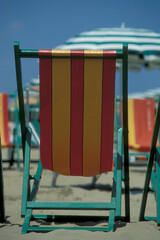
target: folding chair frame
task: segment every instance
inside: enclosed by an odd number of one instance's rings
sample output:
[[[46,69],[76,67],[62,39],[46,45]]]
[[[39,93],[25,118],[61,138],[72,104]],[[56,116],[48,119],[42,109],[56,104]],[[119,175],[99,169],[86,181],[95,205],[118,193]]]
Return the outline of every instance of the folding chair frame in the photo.
[[[152,139],[151,145],[149,158],[148,161],[146,174],[144,186],[143,191],[141,206],[140,211],[139,221],[150,220],[155,220],[157,221],[157,225],[160,225],[160,148],[156,146],[158,135],[159,130],[160,126],[160,100],[159,100],[157,112],[155,122]],[[145,212],[148,194],[149,191],[154,191],[156,200],[156,208],[157,216],[155,217],[145,217]],[[151,188],[149,187],[150,183],[151,180],[152,182],[153,187]],[[156,167],[155,173],[153,170],[154,164],[155,162],[155,169]]]
[[[14,151],[16,154],[16,159],[13,158],[13,156],[12,157],[10,165],[11,167],[16,161],[17,165],[17,170],[20,171],[21,171],[20,162],[20,145],[18,139],[18,129],[19,123],[18,110],[17,97],[17,93],[13,93],[8,96],[14,99],[15,108],[14,113],[14,120],[15,126],[13,135],[14,135],[13,147],[13,151],[12,155],[14,155]]]
[[[30,128],[26,128],[22,85],[21,64],[20,58],[39,58],[38,50],[21,50],[19,47],[19,42],[14,43],[15,56],[17,83],[19,102],[19,116],[21,125],[24,166],[23,191],[22,194],[22,204],[21,215],[25,217],[23,226],[22,233],[26,233],[29,231],[49,231],[57,229],[72,229],[81,230],[104,231],[110,231],[114,229],[114,225],[115,219],[119,219],[127,221],[130,221],[130,213],[129,190],[129,173],[128,150],[128,81],[128,47],[124,46],[122,51],[117,52],[117,57],[106,57],[109,58],[115,58],[122,59],[123,63],[123,70],[122,68],[123,76],[123,131],[122,128],[119,132],[118,137],[119,142],[118,147],[118,153],[115,162],[114,174],[113,181],[113,188],[112,195],[110,203],[103,203],[95,202],[97,203],[67,202],[35,202],[36,195],[38,190],[39,182],[41,177],[42,169],[41,161],[39,161],[37,171],[35,176],[31,176],[29,170],[29,164],[31,145],[31,132]],[[78,221],[95,220],[109,219],[108,226],[104,228],[88,227],[45,227],[29,227],[30,220],[37,219],[41,219],[55,221],[68,220],[68,218],[73,221],[78,220]],[[105,217],[103,216],[99,217],[95,216],[90,217],[88,216],[67,216],[57,215],[59,216],[51,215],[33,215],[31,211],[40,209],[64,209],[99,210],[109,210],[109,217]],[[121,191],[122,169],[122,153],[124,153],[124,164],[125,200],[125,217],[121,218]],[[30,180],[35,179],[31,190],[30,188]]]

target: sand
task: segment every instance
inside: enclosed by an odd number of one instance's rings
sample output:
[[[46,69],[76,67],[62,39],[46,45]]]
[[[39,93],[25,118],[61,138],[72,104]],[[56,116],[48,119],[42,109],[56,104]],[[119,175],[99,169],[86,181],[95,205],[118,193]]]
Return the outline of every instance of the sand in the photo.
[[[79,230],[75,231],[71,230],[57,230],[46,233],[37,233],[33,232],[21,235],[23,220],[20,215],[21,206],[22,184],[23,171],[17,171],[16,164],[10,169],[8,167],[8,163],[3,163],[4,188],[5,204],[6,222],[0,224],[0,239],[16,239],[14,240],[23,239],[33,239],[37,240],[44,239],[48,240],[51,239],[63,240],[61,239],[73,240],[88,239],[86,240],[121,239],[130,239],[128,240],[137,239],[146,240],[150,239],[155,240],[160,240],[160,229],[154,221],[140,222],[138,220],[142,195],[142,190],[144,183],[146,166],[130,167],[130,184],[131,190],[130,195],[131,217],[131,222],[129,223],[117,222],[115,232],[94,232]],[[51,188],[51,184],[53,173],[44,169],[42,177],[41,185],[38,196],[38,200],[51,201],[102,201],[109,200],[111,195],[112,173],[104,174],[99,178],[94,189],[90,186],[92,178],[72,177],[58,176],[57,181],[56,188]],[[154,194],[149,192],[146,213],[146,215],[154,216],[156,214]],[[106,223],[102,221],[97,223],[89,222],[88,225],[102,226]],[[31,163],[31,171],[33,174],[36,168],[36,163]],[[122,214],[124,214],[124,193],[122,196]],[[33,157],[38,159],[38,153]],[[5,152],[3,151],[3,156],[5,156]]]

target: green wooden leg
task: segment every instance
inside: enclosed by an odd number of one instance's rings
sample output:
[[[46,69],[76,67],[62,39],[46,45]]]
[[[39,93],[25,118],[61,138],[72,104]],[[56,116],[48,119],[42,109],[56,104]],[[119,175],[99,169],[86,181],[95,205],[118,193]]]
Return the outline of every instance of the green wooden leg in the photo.
[[[128,144],[128,47],[129,46],[125,45],[123,47],[124,56],[123,61],[123,69],[122,67],[123,75],[123,90],[122,94],[123,98],[123,138],[124,156],[124,172],[125,180],[124,184],[125,200],[125,213],[126,221],[129,222],[130,222],[130,187],[129,180],[130,182],[129,173],[129,163]]]
[[[20,171],[21,170],[20,165],[20,150],[19,150],[20,148],[18,138],[18,133],[19,121],[18,112],[19,114],[17,103],[17,95],[16,93],[14,98],[15,100],[15,142],[14,142],[16,150],[17,165],[17,169]]]
[[[3,175],[3,170],[2,161],[1,146],[1,138],[0,140],[0,222],[4,222],[5,220],[5,213],[4,198],[4,190]]]
[[[122,163],[123,147],[123,129],[119,129],[118,134],[118,138],[117,155],[117,163],[116,163],[117,165],[116,170],[117,168],[116,181],[116,216],[121,216],[121,203],[122,187]]]
[[[21,216],[25,216],[26,209],[27,205],[27,201],[29,197],[29,166],[30,154],[31,138],[31,133],[29,129],[27,127],[26,136],[25,146],[24,163],[23,180],[22,197],[21,215]]]
[[[114,175],[113,180],[112,190],[111,203],[114,203],[115,204],[115,208],[110,210],[109,212],[108,227],[107,231],[110,232],[108,231],[113,231],[114,229],[115,220],[116,210],[117,210],[116,207],[116,177],[115,175],[116,171],[114,171]],[[116,169],[116,165],[115,163],[115,167]]]
[[[22,233],[23,234],[27,233],[27,229],[28,229],[31,217],[32,213],[32,209],[28,209],[27,208],[26,213],[23,225],[22,230],[21,234]]]
[[[33,176],[34,181],[32,189],[30,195],[29,199],[30,201],[34,201],[38,192],[38,189],[42,173],[42,167],[40,159],[38,165],[38,166],[35,176]],[[38,135],[39,137],[40,135],[40,126],[38,121],[34,120],[32,123],[33,126],[36,131],[36,132]]]
[[[42,167],[40,159],[39,161],[37,171],[34,177],[34,181],[31,192],[29,197],[29,201],[35,201],[36,195],[37,195],[40,181],[42,172]]]
[[[152,189],[155,193],[156,189],[156,175],[154,171],[152,169],[151,177],[152,187],[151,191]]]
[[[112,196],[111,202],[113,202],[116,204],[116,208],[111,210],[110,209],[109,216],[108,227],[108,231],[112,231],[114,230],[115,216],[117,217],[121,217],[121,193],[122,169],[122,157],[123,147],[122,143],[123,137],[123,131],[121,128],[118,132],[118,144],[117,157],[115,160],[114,175],[113,179]]]
[[[157,147],[156,156],[156,196],[157,212],[157,225],[160,225],[160,149],[158,148]]]
[[[115,215],[116,211],[114,210],[110,210],[109,215],[108,227],[107,231],[109,232],[114,230],[115,219]]]

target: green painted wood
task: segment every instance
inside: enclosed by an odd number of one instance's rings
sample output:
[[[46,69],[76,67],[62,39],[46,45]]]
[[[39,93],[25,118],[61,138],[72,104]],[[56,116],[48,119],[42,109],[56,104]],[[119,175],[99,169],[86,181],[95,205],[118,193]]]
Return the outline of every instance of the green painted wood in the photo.
[[[22,141],[23,155],[23,159],[24,161],[25,144],[26,125],[25,121],[25,117],[24,102],[23,90],[22,83],[22,79],[21,66],[20,55],[19,42],[15,42],[14,45],[15,63],[16,71],[17,87],[18,91],[19,107],[19,118],[21,125]]]
[[[104,210],[115,209],[115,203],[111,202],[111,203],[92,202],[32,202],[28,201],[27,204],[27,208],[38,209],[76,209],[87,210]]]
[[[154,186],[150,189],[155,192],[156,190],[156,176],[155,172],[154,173],[152,170],[151,177],[152,186]]]
[[[94,57],[90,56],[75,56],[77,57],[73,56],[39,56],[38,50],[34,49],[35,50],[31,49],[30,50],[22,49],[21,49],[19,53],[21,58],[65,58],[69,59],[68,58],[72,59],[76,58],[77,59],[98,59],[96,58],[103,59],[123,59],[124,55],[123,56],[123,51],[120,50],[118,51],[116,56],[98,56]]]
[[[51,222],[54,221],[59,222],[70,221],[74,221],[74,222],[78,220],[78,222],[90,221],[94,221],[107,220],[108,222],[109,216],[107,216],[101,215],[103,216],[95,215],[90,215],[92,216],[88,215],[51,215],[39,214],[35,214],[33,215],[32,216],[32,220],[36,220],[39,219]],[[117,219],[116,216],[115,218]]]
[[[157,225],[159,225],[160,227],[160,148],[157,147],[156,156],[156,203],[157,219]]]
[[[128,46],[123,46],[123,51],[124,55],[123,62],[123,67],[122,71],[123,73],[123,77],[122,81],[123,81],[122,85],[123,92],[122,90],[123,98],[123,131],[124,157],[124,170],[125,182],[124,180],[125,188],[125,210],[126,218],[129,223],[130,219],[130,200],[129,189],[130,191],[129,182],[129,165],[128,146]]]
[[[143,221],[144,220],[144,216],[146,205],[149,188],[149,185],[151,177],[152,169],[154,161],[155,153],[156,149],[156,145],[158,136],[158,134],[160,123],[159,118],[160,120],[160,101],[159,99],[158,107],[157,111],[156,116],[154,127],[152,139],[150,151],[149,157],[147,165],[147,168],[145,180],[143,191],[141,205],[140,210],[139,221]]]
[[[39,186],[42,173],[42,167],[41,162],[39,159],[38,166],[36,173],[34,177],[34,181],[31,192],[29,197],[29,201],[35,201],[36,197],[38,193],[38,190]]]
[[[113,231],[114,227],[115,219],[116,211],[116,207],[114,209],[110,209],[109,213],[108,226],[108,231]],[[113,184],[112,190],[111,203],[115,204],[115,207],[116,205],[116,179],[115,172],[117,171],[114,171]]]
[[[19,130],[18,132],[19,123],[19,119],[18,115],[19,111],[18,110],[17,99],[17,95],[15,92],[14,96],[15,110],[15,131],[14,144],[16,148],[16,153],[17,163],[17,167],[18,171],[21,171],[20,162],[20,151],[19,153],[20,145],[18,139],[18,134]]]
[[[123,129],[121,129],[123,128],[119,129],[118,133],[117,152],[117,175],[116,192],[116,216],[121,216],[121,203],[122,187],[122,164],[123,148]]]
[[[33,214],[31,220],[35,220],[40,219],[47,221],[52,221],[63,222],[68,220],[69,221],[73,221],[78,219],[79,223],[81,221],[85,222],[83,221],[93,221],[108,220],[109,218],[109,216],[103,215],[102,216],[96,215],[90,215],[92,216],[88,215],[55,215],[37,214]],[[115,220],[118,221],[126,221],[125,217],[123,216],[115,216]]]
[[[114,210],[110,210],[109,215],[108,228],[107,232],[108,231],[109,232],[114,230],[115,216],[116,211]]]
[[[31,140],[31,131],[28,127],[27,129],[26,134],[25,149],[24,158],[24,162],[23,179],[22,196],[21,214],[21,216],[25,216],[27,204],[27,200],[29,199],[30,192],[29,183],[30,185],[29,180],[29,162],[30,156]]]
[[[144,216],[144,220],[147,221],[156,221],[157,219],[157,217]]]
[[[147,153],[131,153],[128,155],[133,156],[131,155],[138,156],[144,156],[148,157],[150,155]]]
[[[99,231],[108,232],[108,228],[106,227],[107,228],[103,227],[104,228],[100,227],[28,227],[27,231],[29,232],[33,231],[46,232],[52,231],[55,230],[80,230],[95,231]]]
[[[1,223],[5,222],[5,211],[4,196],[4,188],[3,175],[3,171],[2,160],[1,145],[1,137],[0,139],[0,221]]]
[[[27,209],[25,216],[24,223],[23,224],[21,233],[23,234],[27,233],[27,231],[30,221],[32,213],[32,210],[31,209]]]

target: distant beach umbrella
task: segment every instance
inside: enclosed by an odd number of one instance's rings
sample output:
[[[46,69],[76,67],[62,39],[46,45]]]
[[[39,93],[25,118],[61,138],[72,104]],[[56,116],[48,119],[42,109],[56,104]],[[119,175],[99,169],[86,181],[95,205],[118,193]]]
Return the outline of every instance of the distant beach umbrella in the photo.
[[[124,28],[124,24],[119,28],[102,28],[90,31],[83,32],[76,36],[69,39],[63,44],[57,47],[57,49],[75,49],[79,50],[81,49],[92,50],[90,49],[99,50],[109,50],[114,49],[118,50],[122,49],[122,44],[128,44],[129,54],[129,70],[134,71],[140,71],[143,66],[148,70],[153,69],[160,69],[160,34],[149,30],[142,29]],[[117,68],[120,69],[121,67],[121,63],[117,61]]]

